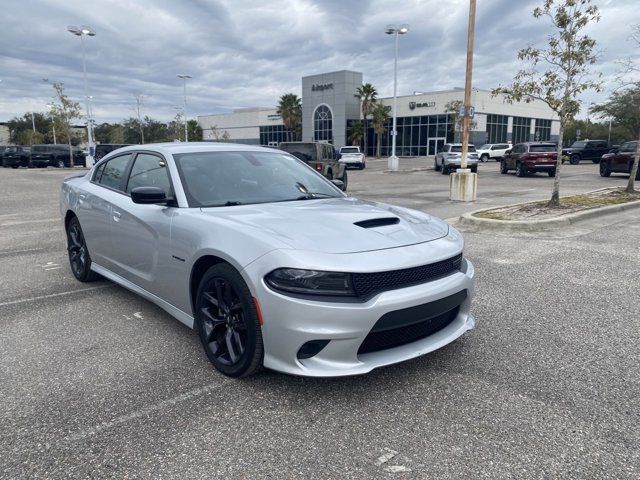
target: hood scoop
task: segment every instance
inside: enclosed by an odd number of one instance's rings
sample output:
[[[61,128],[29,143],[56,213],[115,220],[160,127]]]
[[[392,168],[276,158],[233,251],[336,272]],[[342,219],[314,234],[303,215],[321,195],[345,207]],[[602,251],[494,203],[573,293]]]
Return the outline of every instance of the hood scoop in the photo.
[[[367,229],[380,227],[394,225],[398,224],[400,220],[396,217],[384,217],[382,218],[378,218],[365,220],[353,223],[356,225]]]

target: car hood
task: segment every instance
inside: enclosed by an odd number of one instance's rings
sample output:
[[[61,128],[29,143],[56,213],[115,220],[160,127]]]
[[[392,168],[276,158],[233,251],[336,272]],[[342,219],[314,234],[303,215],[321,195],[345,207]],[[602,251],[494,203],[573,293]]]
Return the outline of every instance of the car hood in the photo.
[[[207,219],[248,234],[263,236],[267,235],[291,248],[328,253],[341,254],[388,249],[432,241],[448,235],[448,225],[441,220],[419,211],[345,197],[343,198],[310,200],[228,207],[204,208],[200,209]]]

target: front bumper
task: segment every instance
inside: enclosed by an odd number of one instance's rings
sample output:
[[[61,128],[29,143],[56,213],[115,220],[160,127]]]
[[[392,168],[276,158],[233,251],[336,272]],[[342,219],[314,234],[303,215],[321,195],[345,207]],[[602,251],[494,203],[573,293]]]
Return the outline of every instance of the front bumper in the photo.
[[[265,367],[291,374],[318,377],[364,374],[374,369],[420,356],[447,345],[475,326],[475,320],[470,311],[471,302],[474,292],[474,267],[468,260],[464,260],[462,269],[448,276],[419,285],[383,292],[365,302],[351,302],[329,301],[316,297],[312,299],[285,295],[270,289],[263,281],[264,275],[273,268],[268,254],[243,270],[246,279],[261,279],[250,286],[260,303],[264,321],[262,331],[265,350],[264,359]],[[385,314],[437,301],[466,290],[466,297],[460,305],[456,316],[446,327],[424,338],[399,346],[382,350],[359,354],[358,350],[377,321]],[[315,340],[331,340],[321,351],[311,358],[299,359],[296,355],[303,344]],[[412,254],[433,250],[433,245],[441,241],[435,241],[403,248]],[[390,253],[381,251],[353,254],[371,260],[376,257],[385,256]],[[445,256],[453,255],[450,251]]]

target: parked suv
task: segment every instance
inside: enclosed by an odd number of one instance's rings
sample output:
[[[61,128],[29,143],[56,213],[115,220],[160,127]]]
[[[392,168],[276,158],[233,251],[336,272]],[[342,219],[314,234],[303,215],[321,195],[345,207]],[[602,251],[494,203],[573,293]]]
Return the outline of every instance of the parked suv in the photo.
[[[491,159],[499,161],[503,158],[507,150],[512,149],[512,145],[508,143],[500,143],[498,144],[486,144],[478,148],[477,151],[481,162],[486,162]]]
[[[31,166],[30,161],[30,147],[24,146],[9,146],[4,149],[2,157],[2,167],[8,167],[17,168],[21,166],[26,167]]]
[[[456,168],[460,168],[461,163],[462,147],[461,143],[449,143],[443,145],[438,151],[435,157],[434,164],[434,168],[436,171],[440,171],[445,175],[449,174],[452,169]],[[467,165],[470,170],[476,174],[478,165],[478,153],[477,153],[474,145],[470,144],[468,146]]]
[[[69,149],[69,145],[56,145],[46,144],[44,145],[34,145],[31,149],[31,162],[34,167],[46,168],[48,166],[52,166],[61,168],[70,166]],[[86,157],[82,149],[75,147],[71,147],[75,166],[86,166]]]
[[[633,164],[638,142],[636,141],[630,141],[622,144],[617,150],[617,152],[608,153],[603,155],[600,161],[600,175],[603,177],[609,177],[613,173],[623,173],[630,174]],[[640,180],[640,167],[636,175],[636,180]]]
[[[577,141],[572,144],[571,147],[562,149],[562,155],[568,157],[570,163],[573,165],[579,164],[580,160],[590,160],[594,163],[599,163],[602,156],[612,150],[607,141],[603,140],[587,140],[585,141]]]
[[[95,154],[94,159],[96,162],[103,157],[109,153],[117,149],[128,146],[132,144],[98,144],[95,148]]]
[[[352,166],[360,169],[361,170],[365,168],[365,156],[360,150],[360,146],[345,146],[340,148],[339,152],[339,156],[340,162],[345,164],[346,168]]]
[[[517,144],[508,151],[501,163],[500,173],[506,174],[513,169],[518,177],[524,177],[531,173],[542,172],[547,172],[550,177],[554,177],[556,173],[557,145],[553,143],[541,142],[529,142]]]
[[[331,144],[312,142],[284,142],[279,144],[279,149],[287,152],[295,156],[309,165],[330,180],[338,179],[343,182],[342,190],[346,190],[348,181],[347,176],[346,166],[338,161],[334,148]]]

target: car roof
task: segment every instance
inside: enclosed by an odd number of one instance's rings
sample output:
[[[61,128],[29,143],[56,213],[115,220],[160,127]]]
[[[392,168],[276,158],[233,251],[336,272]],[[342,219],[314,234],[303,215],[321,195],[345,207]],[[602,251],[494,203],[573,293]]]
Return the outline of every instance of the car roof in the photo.
[[[153,151],[165,154],[176,154],[200,152],[231,151],[260,151],[273,153],[273,149],[254,145],[249,145],[232,143],[210,142],[168,142],[164,143],[160,143],[133,145],[122,147],[116,150],[118,154],[124,153],[130,151]]]

